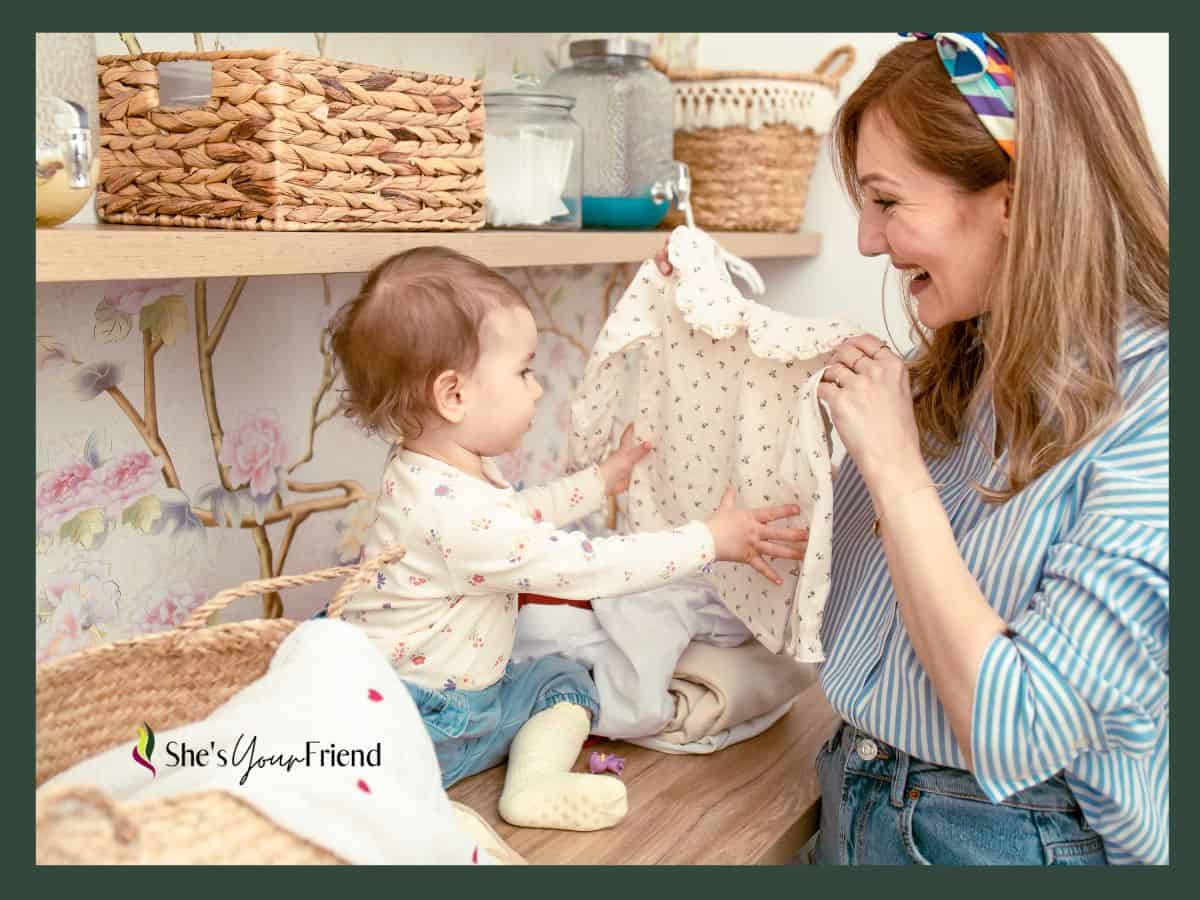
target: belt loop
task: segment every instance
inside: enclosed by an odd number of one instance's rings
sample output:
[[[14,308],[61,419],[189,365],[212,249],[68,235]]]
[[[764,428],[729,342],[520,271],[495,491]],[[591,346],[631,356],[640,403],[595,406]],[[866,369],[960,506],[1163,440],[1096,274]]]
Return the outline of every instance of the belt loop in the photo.
[[[893,773],[890,794],[890,802],[892,806],[899,809],[903,809],[907,783],[907,775],[910,758],[908,754],[895,747],[889,747],[893,757]]]

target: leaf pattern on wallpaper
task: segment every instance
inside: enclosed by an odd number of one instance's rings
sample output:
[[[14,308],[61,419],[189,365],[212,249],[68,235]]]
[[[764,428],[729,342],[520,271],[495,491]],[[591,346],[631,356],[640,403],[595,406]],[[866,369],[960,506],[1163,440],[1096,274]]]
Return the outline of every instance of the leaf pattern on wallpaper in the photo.
[[[187,310],[183,297],[176,295],[167,295],[143,307],[139,315],[139,329],[149,333],[150,339],[157,339],[168,345],[173,345],[177,337],[187,331]]]
[[[94,315],[95,320],[94,334],[97,339],[109,343],[121,341],[131,333],[134,318],[128,313],[117,308],[103,299],[97,306]]]
[[[97,508],[92,508],[81,511],[62,525],[59,531],[59,536],[64,540],[74,542],[86,549],[91,548],[96,539],[104,534],[107,529],[107,525],[104,519],[103,511]]]
[[[158,498],[152,495],[146,495],[122,512],[121,523],[144,533],[149,532],[154,524],[162,517],[162,506]]]

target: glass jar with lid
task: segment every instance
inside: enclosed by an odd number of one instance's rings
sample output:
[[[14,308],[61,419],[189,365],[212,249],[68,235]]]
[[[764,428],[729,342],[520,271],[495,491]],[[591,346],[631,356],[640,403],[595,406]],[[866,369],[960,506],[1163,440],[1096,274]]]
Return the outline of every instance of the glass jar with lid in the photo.
[[[575,40],[568,48],[573,64],[554,73],[547,81],[547,89],[576,98],[575,114],[583,129],[584,149],[583,193],[585,225],[613,225],[588,213],[595,210],[602,219],[612,205],[602,202],[614,198],[644,198],[652,182],[661,174],[663,165],[673,159],[674,98],[670,80],[650,63],[651,47],[646,42],[622,38]]]
[[[581,225],[582,130],[570,113],[576,102],[569,96],[519,90],[507,92],[488,92],[483,96],[486,118],[484,141],[484,171],[487,185],[486,222],[490,227],[556,230],[578,230]]]
[[[60,225],[79,213],[91,197],[99,178],[100,158],[98,151],[98,98],[95,42],[93,33],[36,33],[36,108],[35,147],[36,225],[40,227]]]

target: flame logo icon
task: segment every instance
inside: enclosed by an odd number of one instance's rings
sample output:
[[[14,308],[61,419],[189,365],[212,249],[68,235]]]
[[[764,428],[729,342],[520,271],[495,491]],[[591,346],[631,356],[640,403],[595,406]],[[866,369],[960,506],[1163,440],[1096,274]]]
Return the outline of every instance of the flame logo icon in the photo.
[[[153,730],[146,722],[138,730],[138,740],[132,751],[132,756],[135,762],[149,770],[156,778],[156,769],[150,761],[155,747],[155,738]]]

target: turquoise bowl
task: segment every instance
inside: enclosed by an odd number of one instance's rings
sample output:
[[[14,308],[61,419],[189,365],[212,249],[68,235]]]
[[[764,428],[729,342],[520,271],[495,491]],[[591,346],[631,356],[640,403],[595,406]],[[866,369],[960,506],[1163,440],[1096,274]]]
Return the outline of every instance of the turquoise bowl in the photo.
[[[657,227],[670,208],[669,200],[654,201],[649,194],[638,197],[612,197],[582,196],[582,226],[586,228],[646,229]]]

